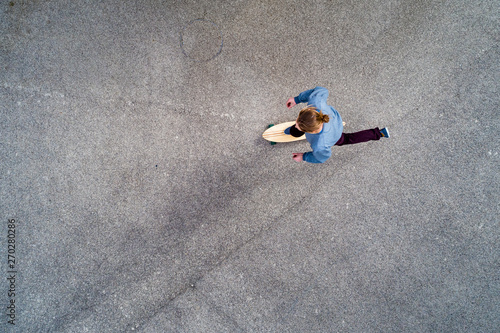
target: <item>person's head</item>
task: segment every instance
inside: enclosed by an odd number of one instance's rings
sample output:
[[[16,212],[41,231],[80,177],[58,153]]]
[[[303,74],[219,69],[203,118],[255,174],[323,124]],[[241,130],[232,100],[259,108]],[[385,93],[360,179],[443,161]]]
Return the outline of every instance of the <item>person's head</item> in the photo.
[[[320,111],[318,112],[317,108],[312,106],[308,106],[300,111],[297,119],[296,123],[301,131],[305,132],[312,133],[316,132],[322,128],[322,123],[329,123],[329,116],[324,114]]]

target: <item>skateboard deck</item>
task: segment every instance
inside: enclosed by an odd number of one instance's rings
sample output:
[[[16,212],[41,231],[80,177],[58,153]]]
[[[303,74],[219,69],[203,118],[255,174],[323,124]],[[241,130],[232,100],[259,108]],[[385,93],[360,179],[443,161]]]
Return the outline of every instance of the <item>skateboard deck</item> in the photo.
[[[291,122],[286,122],[269,127],[263,134],[263,138],[269,141],[274,142],[290,142],[294,141],[303,140],[306,138],[305,135],[299,137],[295,137],[291,135],[285,135],[284,130],[291,126],[295,125],[295,121],[289,121]]]
[[[299,137],[293,137],[295,136],[284,134],[284,130],[291,126],[295,125],[295,121],[291,121],[289,122],[282,123],[275,125],[271,124],[268,129],[263,132],[263,138],[272,143],[283,142],[290,142],[302,140],[306,138],[305,134]],[[345,125],[345,122],[342,124]]]

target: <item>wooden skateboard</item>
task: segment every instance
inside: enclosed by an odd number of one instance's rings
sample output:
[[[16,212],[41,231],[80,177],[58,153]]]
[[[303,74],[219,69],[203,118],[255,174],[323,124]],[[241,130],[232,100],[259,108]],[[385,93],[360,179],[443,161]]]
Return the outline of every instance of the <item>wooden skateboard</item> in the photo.
[[[274,146],[277,142],[290,142],[302,140],[306,138],[305,134],[299,137],[293,137],[295,136],[285,134],[284,131],[287,128],[294,125],[296,121],[292,121],[288,122],[282,123],[275,125],[271,123],[262,135],[264,139],[271,142]]]
[[[284,134],[284,130],[291,126],[295,125],[295,121],[292,121],[283,123],[277,125],[271,124],[269,125],[267,130],[265,130],[263,134],[263,138],[271,142],[272,145],[278,142],[290,142],[294,141],[303,140],[306,138],[305,135],[298,137],[293,137],[295,136]]]

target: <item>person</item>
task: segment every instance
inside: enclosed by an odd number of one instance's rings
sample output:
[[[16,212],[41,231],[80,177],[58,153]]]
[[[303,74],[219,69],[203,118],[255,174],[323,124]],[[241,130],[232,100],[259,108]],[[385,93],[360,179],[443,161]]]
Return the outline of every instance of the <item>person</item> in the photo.
[[[343,133],[343,123],[340,114],[331,106],[327,104],[327,100],[329,93],[326,88],[317,86],[313,89],[307,90],[294,97],[288,99],[286,105],[289,109],[300,103],[307,103],[307,106],[300,111],[295,124],[285,130],[285,134],[297,137],[301,136],[305,133],[307,141],[311,144],[312,151],[303,153],[293,153],[293,159],[298,162],[305,161],[311,163],[323,163],[329,159],[331,155],[331,148],[334,146],[340,146],[348,144],[354,144],[374,140],[378,140],[383,137],[390,138],[389,132],[387,128],[379,129],[378,127],[353,133]]]

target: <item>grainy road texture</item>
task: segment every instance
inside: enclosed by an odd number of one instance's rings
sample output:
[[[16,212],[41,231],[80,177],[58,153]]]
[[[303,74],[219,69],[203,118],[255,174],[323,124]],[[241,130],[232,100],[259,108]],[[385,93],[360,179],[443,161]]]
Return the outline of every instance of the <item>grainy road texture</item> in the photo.
[[[499,72],[499,1],[460,0],[450,1],[349,1],[293,0],[221,1],[217,0],[155,1],[12,0],[0,2],[0,293],[2,332],[218,332],[497,332],[500,326],[499,235]],[[346,132],[388,125],[392,138],[333,150],[333,157],[322,166],[293,162],[291,153],[309,151],[307,141],[271,146],[260,137],[267,124],[293,120],[301,106],[286,110],[285,100],[319,84],[331,90],[329,100],[347,123]],[[8,265],[9,219],[15,219],[15,273]],[[15,325],[9,324],[10,304],[15,301]]]

